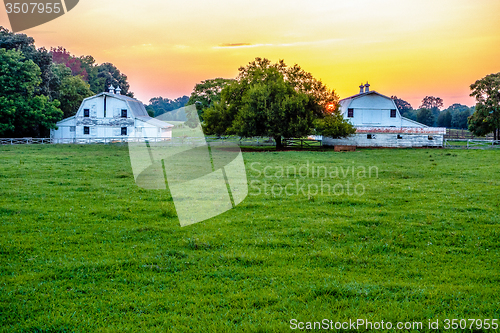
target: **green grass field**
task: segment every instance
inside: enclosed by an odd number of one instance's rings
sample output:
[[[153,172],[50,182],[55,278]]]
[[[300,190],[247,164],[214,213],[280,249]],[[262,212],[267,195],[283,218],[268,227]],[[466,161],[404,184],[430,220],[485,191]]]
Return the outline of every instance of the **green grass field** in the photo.
[[[423,331],[427,331],[428,321],[438,319],[443,332],[445,319],[499,319],[500,313],[500,152],[487,150],[399,149],[362,150],[350,153],[294,151],[244,153],[250,187],[248,197],[236,208],[214,218],[183,228],[179,226],[172,200],[167,191],[142,190],[135,185],[126,145],[0,146],[0,332],[289,332],[292,318],[300,322],[339,321],[365,319],[374,322],[423,322]]]

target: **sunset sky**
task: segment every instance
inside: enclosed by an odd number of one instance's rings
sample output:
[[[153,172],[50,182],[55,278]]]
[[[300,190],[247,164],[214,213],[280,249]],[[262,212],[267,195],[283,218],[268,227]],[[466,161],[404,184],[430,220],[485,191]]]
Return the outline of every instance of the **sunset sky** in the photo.
[[[92,55],[98,63],[111,62],[127,75],[134,95],[145,103],[152,97],[160,96],[172,98],[190,94],[195,84],[203,80],[218,77],[235,78],[239,66],[245,65],[256,57],[265,57],[275,62],[283,58],[288,65],[298,64],[335,90],[342,99],[358,92],[360,83],[370,82],[372,89],[389,96],[394,95],[409,101],[415,109],[426,95],[442,97],[445,107],[456,102],[472,106],[475,102],[469,95],[469,85],[488,74],[500,72],[500,0],[381,0],[377,1],[359,0],[256,0],[252,1],[230,0],[160,0],[140,1],[120,0],[80,0],[79,4],[65,15],[50,22],[22,32],[35,38],[37,47],[63,46],[74,55]],[[4,6],[0,11],[0,24],[11,29]]]

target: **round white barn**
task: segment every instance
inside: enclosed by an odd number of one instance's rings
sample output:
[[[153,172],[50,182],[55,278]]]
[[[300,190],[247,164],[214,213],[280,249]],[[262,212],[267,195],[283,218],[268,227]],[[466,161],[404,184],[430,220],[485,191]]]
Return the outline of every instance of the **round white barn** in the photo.
[[[441,128],[431,127],[401,116],[401,115],[395,103],[391,98],[369,89],[370,85],[368,83],[365,85],[361,85],[359,94],[340,100],[340,111],[344,118],[350,121],[356,129],[356,133],[350,137],[339,139],[334,139],[326,137],[322,137],[323,145],[329,145],[334,146],[339,145],[363,147],[442,147],[446,128]]]
[[[143,138],[168,139],[172,137],[172,129],[174,125],[168,123],[149,116],[142,102],[133,98],[119,94],[120,90],[118,89],[116,95],[113,87],[111,86],[108,92],[101,93],[83,100],[75,116],[64,119],[57,123],[58,130],[51,130],[51,137],[55,143],[67,143],[79,141],[98,142],[101,140],[110,141],[114,139]]]

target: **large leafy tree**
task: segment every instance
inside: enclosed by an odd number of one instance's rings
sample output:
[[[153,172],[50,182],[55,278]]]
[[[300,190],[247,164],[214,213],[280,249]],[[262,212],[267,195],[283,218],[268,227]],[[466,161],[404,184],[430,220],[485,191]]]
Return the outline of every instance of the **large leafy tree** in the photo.
[[[62,119],[63,113],[58,107],[60,103],[56,100],[51,102],[47,96],[34,94],[42,81],[40,68],[31,60],[26,60],[21,51],[13,50],[0,49],[0,136],[7,137],[38,136],[47,135],[50,128],[55,128],[57,121]]]
[[[475,113],[469,118],[469,130],[473,132],[476,135],[483,136],[493,132],[494,136],[494,140],[500,139],[500,71],[499,73],[487,75],[470,86],[471,92],[470,96],[475,97],[476,101],[477,101]]]
[[[328,90],[321,81],[317,80],[298,66],[288,67],[282,60],[275,64],[271,63],[268,59],[257,58],[245,67],[240,67],[238,76],[235,81],[228,84],[221,90],[220,101],[216,102],[203,113],[203,128],[205,133],[218,135],[231,134],[236,134],[243,137],[262,136],[274,137],[278,149],[282,149],[282,138],[299,137],[319,132],[327,133],[327,129],[333,129],[328,133],[336,137],[349,135],[355,132],[354,128],[341,117],[334,118],[331,113],[338,112],[338,98],[334,91]],[[334,121],[343,122],[345,126],[333,126]],[[334,128],[346,130],[342,133],[339,131],[335,132]]]

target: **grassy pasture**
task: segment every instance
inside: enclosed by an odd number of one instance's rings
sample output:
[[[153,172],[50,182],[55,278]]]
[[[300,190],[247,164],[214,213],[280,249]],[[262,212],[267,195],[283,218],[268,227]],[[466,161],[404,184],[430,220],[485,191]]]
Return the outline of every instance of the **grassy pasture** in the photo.
[[[248,197],[234,209],[204,222],[180,228],[169,191],[144,190],[135,186],[126,145],[0,146],[0,332],[285,332],[290,331],[290,320],[307,321],[363,319],[388,322],[423,321],[450,318],[500,318],[500,151],[424,149],[392,149],[362,150],[350,153],[318,152],[244,152],[250,189]],[[321,194],[313,191],[326,184],[337,191]],[[362,170],[375,166],[378,173],[363,177]],[[326,168],[331,173],[314,176],[314,167]],[[290,184],[288,193],[278,192]]]

